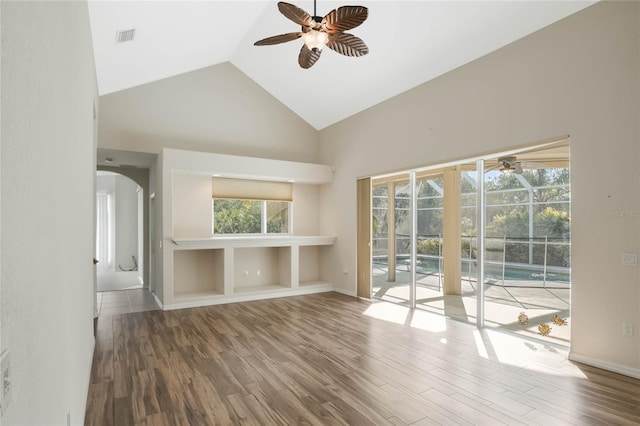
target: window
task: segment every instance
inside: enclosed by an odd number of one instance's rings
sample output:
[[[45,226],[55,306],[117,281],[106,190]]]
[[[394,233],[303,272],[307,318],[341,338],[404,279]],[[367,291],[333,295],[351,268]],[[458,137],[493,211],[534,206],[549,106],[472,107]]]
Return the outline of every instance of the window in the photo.
[[[289,202],[273,201],[266,201],[266,227],[267,233],[289,233],[289,218],[290,204]]]
[[[292,185],[290,183],[257,181],[235,179],[213,178],[213,234],[290,234],[291,224]]]

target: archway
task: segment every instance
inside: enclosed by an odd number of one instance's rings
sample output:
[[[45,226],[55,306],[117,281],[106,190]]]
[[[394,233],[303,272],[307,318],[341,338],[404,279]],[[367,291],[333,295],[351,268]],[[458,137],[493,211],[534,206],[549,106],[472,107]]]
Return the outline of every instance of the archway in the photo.
[[[146,261],[145,250],[144,225],[145,221],[144,190],[139,184],[129,177],[117,172],[98,170],[96,181],[96,257],[99,262],[97,266],[97,291],[106,291],[142,288],[145,282],[144,265]]]

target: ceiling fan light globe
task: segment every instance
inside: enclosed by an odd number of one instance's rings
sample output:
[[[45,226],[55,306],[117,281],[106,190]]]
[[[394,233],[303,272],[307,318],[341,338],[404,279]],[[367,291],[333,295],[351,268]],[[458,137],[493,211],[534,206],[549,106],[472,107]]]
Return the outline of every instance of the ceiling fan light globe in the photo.
[[[321,51],[328,42],[328,34],[325,32],[315,30],[311,30],[305,33],[304,33],[302,37],[308,49],[314,51]]]

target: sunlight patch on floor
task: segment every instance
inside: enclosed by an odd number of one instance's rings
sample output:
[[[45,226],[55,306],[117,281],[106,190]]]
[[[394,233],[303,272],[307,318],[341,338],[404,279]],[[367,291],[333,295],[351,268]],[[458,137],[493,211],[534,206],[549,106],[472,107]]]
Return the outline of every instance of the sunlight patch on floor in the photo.
[[[374,318],[398,324],[405,324],[409,312],[409,308],[391,303],[380,302],[376,303],[372,303],[363,313],[365,315]]]
[[[587,379],[579,368],[568,361],[568,350],[562,347],[548,344],[540,341],[525,339],[515,335],[486,329],[477,331],[486,348],[487,353],[494,355],[500,363],[521,367],[531,371],[535,371],[564,377],[568,376]]]
[[[485,297],[485,324],[487,328],[499,328],[517,334],[543,340],[553,344],[568,345],[570,341],[570,320],[569,289],[555,289],[531,287],[505,287],[494,285],[487,285]],[[435,277],[429,276],[421,281],[431,280],[431,285],[418,285],[416,289],[416,305],[418,309],[475,324],[477,315],[477,300],[474,287],[467,281],[462,282],[462,295],[444,295]],[[373,284],[374,297],[388,302],[402,304],[405,308],[409,304],[410,286],[400,280],[396,282],[380,282]],[[552,328],[546,337],[539,333],[538,327],[543,322]],[[522,325],[519,321],[519,313],[525,313],[529,319],[528,323]],[[565,325],[553,324],[553,314],[565,320]]]
[[[442,332],[447,330],[446,318],[444,316],[420,310],[414,310],[410,325],[412,327],[427,331],[434,332]]]
[[[478,329],[469,323],[471,333],[477,354],[481,358],[494,360],[498,362],[532,371],[566,377],[586,378],[579,368],[568,361],[568,349],[564,347],[502,331],[493,330],[489,328]],[[378,301],[370,304],[363,313],[365,316],[434,333],[442,333],[447,331],[450,319],[443,315],[423,310],[412,310],[405,306],[383,301]],[[443,344],[447,344],[447,338],[445,334],[439,341]]]
[[[477,351],[479,356],[483,358],[488,359],[489,358],[487,350],[482,338],[480,331],[481,330],[475,330],[473,331],[473,335],[476,346]]]
[[[398,324],[406,324],[411,327],[431,332],[442,332],[447,330],[447,320],[444,316],[421,310],[412,310],[407,307],[387,302],[380,301],[371,304],[363,313],[363,315],[382,320]]]

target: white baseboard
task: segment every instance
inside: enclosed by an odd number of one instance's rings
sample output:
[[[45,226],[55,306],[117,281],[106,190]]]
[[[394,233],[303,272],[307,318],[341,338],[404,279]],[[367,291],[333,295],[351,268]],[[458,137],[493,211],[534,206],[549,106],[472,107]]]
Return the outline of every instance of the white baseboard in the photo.
[[[355,291],[347,290],[340,288],[334,287],[333,290],[335,292],[349,296],[353,297],[357,297]]]
[[[207,306],[232,303],[252,301],[276,298],[296,296],[335,291],[331,284],[326,285],[322,285],[306,287],[300,287],[296,289],[284,289],[280,291],[274,291],[260,292],[240,294],[232,296],[205,298],[199,300],[179,301],[169,304],[165,304],[162,308],[164,310],[171,310]]]
[[[570,352],[568,357],[570,361],[574,361],[605,370],[620,374],[634,378],[640,379],[640,370],[623,365],[618,364],[593,358],[573,352]]]
[[[158,297],[157,294],[152,292],[151,294],[152,294],[155,300],[156,305],[162,310],[164,310],[163,304]]]
[[[89,391],[91,383],[91,378],[92,380],[91,374],[93,367],[93,362],[95,350],[96,342],[95,336],[91,341],[91,346],[89,368],[88,374],[86,377],[86,386],[84,392],[83,398],[81,399],[84,403],[81,410],[80,414],[81,420],[78,424],[84,424],[87,404]],[[76,412],[73,416],[75,417]],[[93,323],[92,326],[93,329]]]

